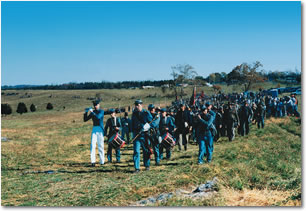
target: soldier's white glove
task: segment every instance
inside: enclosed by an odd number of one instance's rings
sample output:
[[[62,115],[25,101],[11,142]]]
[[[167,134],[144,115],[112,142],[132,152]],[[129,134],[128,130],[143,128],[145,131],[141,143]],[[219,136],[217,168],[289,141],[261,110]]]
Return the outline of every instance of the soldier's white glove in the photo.
[[[188,123],[186,121],[185,123],[185,128],[189,127],[188,126]]]
[[[145,132],[149,130],[150,128],[150,126],[147,122],[143,127],[143,131]]]
[[[93,112],[93,109],[91,108],[90,107],[89,112]]]
[[[158,140],[158,141],[160,145],[162,141],[162,137],[160,136],[159,135]]]

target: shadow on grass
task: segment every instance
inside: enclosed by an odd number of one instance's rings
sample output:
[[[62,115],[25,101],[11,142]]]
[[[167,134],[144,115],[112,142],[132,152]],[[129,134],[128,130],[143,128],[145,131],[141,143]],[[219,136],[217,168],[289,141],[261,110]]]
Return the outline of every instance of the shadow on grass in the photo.
[[[178,158],[192,158],[192,156],[190,155],[183,155]]]
[[[30,167],[22,168],[16,167],[18,168],[8,168],[2,167],[1,170],[2,172],[9,171],[19,171],[26,170],[30,169]]]
[[[76,171],[60,170],[56,170],[38,171],[27,171],[22,173],[23,175],[28,174],[51,174],[62,173],[75,174],[79,174],[96,173],[104,173],[117,172],[128,173],[132,173],[135,171],[130,170],[115,168],[117,169],[99,169],[96,167],[92,167],[91,170],[80,170]]]
[[[127,155],[132,156],[133,154],[133,152],[130,153],[126,152],[122,152],[121,155]]]
[[[165,163],[160,165],[171,166],[176,166],[180,164],[178,163]]]
[[[70,167],[88,167],[91,165],[87,162],[80,163],[76,163],[70,162],[72,163],[63,163],[58,165],[60,165]]]
[[[75,173],[79,174],[88,173],[101,172],[105,173],[109,172],[113,172],[113,170],[107,169],[99,169],[95,167],[91,167],[93,168],[90,170],[86,170],[72,171],[62,170],[54,171],[54,173]],[[41,173],[45,173],[47,172],[43,172]]]

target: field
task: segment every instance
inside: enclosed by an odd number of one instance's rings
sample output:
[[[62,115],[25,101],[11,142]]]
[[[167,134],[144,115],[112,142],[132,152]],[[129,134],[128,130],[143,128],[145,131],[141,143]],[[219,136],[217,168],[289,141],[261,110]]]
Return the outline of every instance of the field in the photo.
[[[18,92],[17,96],[2,96],[2,103],[9,103],[13,109],[13,114],[1,118],[1,137],[6,137],[7,141],[1,141],[1,206],[127,206],[151,196],[174,191],[178,189],[191,190],[198,185],[217,177],[219,182],[217,195],[210,199],[200,199],[196,200],[173,198],[166,202],[154,206],[301,206],[301,185],[302,181],[301,164],[301,121],[293,117],[278,119],[273,118],[266,121],[266,128],[259,130],[254,124],[248,137],[238,137],[231,143],[224,137],[214,144],[213,163],[199,166],[197,162],[198,146],[190,143],[188,151],[179,152],[175,147],[171,160],[163,160],[161,166],[154,166],[155,162],[151,159],[151,171],[145,171],[141,161],[141,172],[133,175],[132,145],[128,145],[122,154],[122,163],[114,163],[90,168],[90,136],[92,125],[91,121],[84,123],[82,119],[84,108],[91,106],[91,101],[85,98],[93,98],[99,93],[103,99],[102,106],[104,108],[132,106],[134,100],[139,98],[144,101],[145,107],[150,103],[163,106],[170,104],[173,99],[164,97],[170,92],[163,93],[159,87],[151,90],[55,90],[10,90],[3,93]],[[37,111],[33,113],[17,114],[16,109],[18,102],[23,102],[29,107],[32,102],[37,106]],[[53,103],[54,109],[48,112],[45,108],[48,102]],[[32,98],[19,98],[26,93],[32,93]],[[202,88],[206,94],[212,93],[211,88]],[[192,87],[185,90],[190,97]],[[105,116],[104,121],[110,116]]]

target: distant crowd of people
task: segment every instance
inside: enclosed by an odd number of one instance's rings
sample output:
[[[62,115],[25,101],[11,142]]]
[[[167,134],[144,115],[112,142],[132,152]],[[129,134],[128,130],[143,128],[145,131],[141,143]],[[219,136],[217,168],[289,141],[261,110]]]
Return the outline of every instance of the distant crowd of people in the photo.
[[[192,141],[198,144],[199,150],[197,162],[201,166],[205,161],[209,164],[212,160],[213,150],[213,143],[221,137],[228,137],[228,141],[233,141],[237,130],[237,134],[244,136],[249,134],[251,123],[257,123],[257,128],[264,128],[265,124],[265,118],[274,117],[294,116],[300,117],[298,110],[298,101],[295,95],[280,97],[282,98],[263,95],[262,93],[245,95],[244,93],[226,95],[221,93],[208,97],[208,96],[190,99],[174,101],[170,107],[162,108],[150,104],[147,109],[143,108],[143,103],[140,99],[135,101],[131,119],[126,111],[123,118],[117,117],[116,110],[112,109],[106,111],[112,116],[106,121],[105,128],[103,122],[105,112],[100,107],[100,101],[93,101],[94,108],[89,108],[85,110],[84,117],[84,121],[93,120],[93,126],[91,140],[91,165],[96,166],[96,144],[98,148],[101,166],[105,164],[104,155],[104,136],[106,136],[108,145],[107,156],[108,162],[112,163],[112,153],[114,148],[116,156],[116,162],[121,163],[120,149],[126,144],[133,143],[133,157],[135,173],[140,172],[140,149],[142,149],[143,155],[143,160],[146,170],[150,169],[151,156],[154,155],[155,165],[159,165],[163,158],[163,152],[166,151],[166,159],[170,159],[173,147],[177,146],[179,151],[188,149],[188,143]]]

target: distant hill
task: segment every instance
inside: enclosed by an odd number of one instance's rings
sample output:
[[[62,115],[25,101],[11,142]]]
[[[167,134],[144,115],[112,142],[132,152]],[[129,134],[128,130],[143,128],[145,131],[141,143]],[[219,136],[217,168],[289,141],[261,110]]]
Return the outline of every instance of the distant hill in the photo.
[[[11,86],[5,85],[3,86],[1,86],[2,91],[3,90],[16,89],[30,89],[40,87],[45,85],[15,85]]]
[[[112,82],[108,82],[104,81],[100,82],[93,82],[73,83],[69,83],[58,85],[27,85],[1,86],[2,90],[23,89],[33,89],[52,90],[66,90],[87,89],[118,89],[137,88],[135,87],[140,88],[144,86],[152,86],[159,87],[163,85],[168,85],[169,87],[172,83],[173,85],[173,80],[163,80],[153,81],[148,80],[144,81],[134,81]]]

